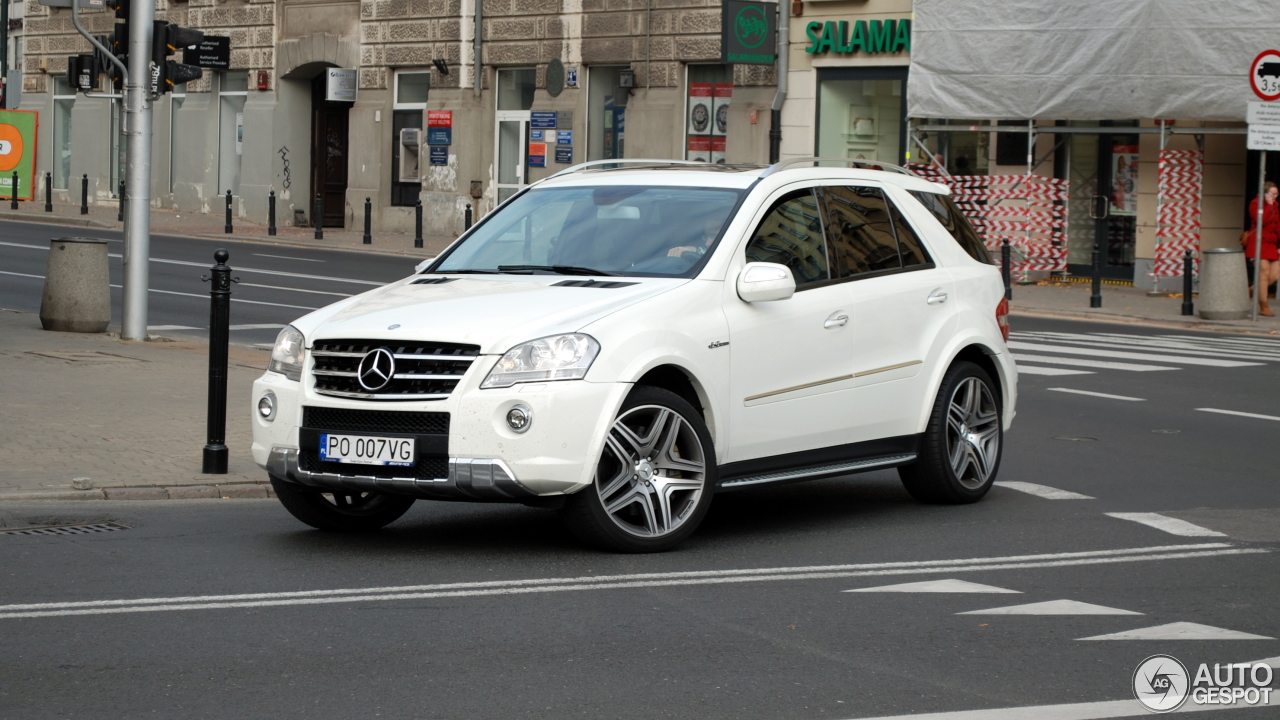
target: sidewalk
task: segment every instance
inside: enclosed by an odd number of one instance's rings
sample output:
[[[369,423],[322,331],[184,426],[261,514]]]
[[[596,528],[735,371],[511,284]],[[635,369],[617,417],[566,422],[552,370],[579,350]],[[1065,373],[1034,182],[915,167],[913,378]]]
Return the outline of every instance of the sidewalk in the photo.
[[[1147,291],[1125,286],[1103,285],[1101,292],[1103,307],[1095,309],[1090,307],[1091,288],[1089,284],[1048,282],[1033,285],[1014,285],[1010,312],[1015,316],[1061,317],[1067,319],[1115,323],[1123,323],[1218,332],[1280,334],[1280,317],[1260,317],[1256,323],[1249,320],[1223,321],[1204,320],[1197,315],[1181,316],[1182,296],[1148,296]]]
[[[0,500],[135,499],[269,497],[266,473],[253,464],[250,453],[250,389],[269,359],[267,352],[236,347],[230,349],[227,432],[226,443],[230,448],[229,475],[201,475],[202,449],[206,441],[207,345],[197,342],[123,342],[105,334],[44,332],[37,315],[0,310],[0,378],[0,401],[6,420],[0,447]],[[73,478],[88,478],[93,489],[75,490]]]
[[[324,240],[315,240],[313,228],[279,226],[275,236],[268,235],[266,226],[253,224],[241,218],[233,218],[233,234],[225,233],[225,215],[182,213],[153,208],[151,212],[151,234],[193,237],[204,239],[255,242],[288,246],[330,249],[400,255],[426,258],[435,256],[452,242],[453,236],[429,235],[430,228],[424,227],[424,248],[414,248],[412,234],[372,233],[372,244],[364,245],[362,227],[358,230],[324,228]],[[45,212],[43,201],[21,202],[18,210],[10,210],[8,201],[0,197],[0,220],[45,223],[69,227],[60,235],[74,235],[74,227],[121,230],[117,205],[90,205],[88,215],[81,215],[79,204],[53,203],[53,212]],[[362,214],[356,219],[362,222]]]

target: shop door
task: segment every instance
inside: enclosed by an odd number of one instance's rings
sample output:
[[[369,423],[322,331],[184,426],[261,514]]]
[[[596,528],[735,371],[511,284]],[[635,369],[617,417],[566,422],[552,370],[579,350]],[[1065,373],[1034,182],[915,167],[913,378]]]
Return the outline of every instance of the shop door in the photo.
[[[1068,243],[1068,271],[1074,275],[1086,276],[1092,273],[1092,251],[1096,242],[1102,252],[1101,262],[1103,277],[1132,280],[1137,229],[1138,135],[1118,134],[1100,135],[1073,134],[1070,165],[1071,192]]]
[[[529,140],[530,111],[498,111],[496,117],[497,122],[495,142],[497,202],[500,204],[527,185],[528,170],[527,163],[527,148]]]
[[[312,192],[310,212],[314,213],[315,194],[323,197],[323,227],[344,227],[346,195],[348,180],[348,117],[350,103],[325,101],[325,75],[321,74],[312,83],[312,107],[311,181]]]

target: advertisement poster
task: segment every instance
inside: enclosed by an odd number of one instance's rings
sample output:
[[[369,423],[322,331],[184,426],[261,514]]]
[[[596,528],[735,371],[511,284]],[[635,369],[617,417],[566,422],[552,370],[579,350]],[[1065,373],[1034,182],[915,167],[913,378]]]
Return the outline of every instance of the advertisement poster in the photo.
[[[691,136],[696,135],[710,135],[713,111],[712,104],[712,83],[689,83],[688,113],[689,111],[687,134]]]
[[[1110,214],[1120,216],[1133,216],[1137,214],[1138,200],[1138,157],[1139,147],[1135,145],[1114,145],[1112,149],[1112,189]]]
[[[529,167],[546,167],[546,163],[547,147],[546,143],[539,143],[531,142],[528,146],[528,163]]]
[[[711,138],[708,136],[695,136],[691,135],[688,139],[687,148],[687,159],[691,161],[704,162],[709,162],[711,153]]]
[[[20,200],[34,200],[34,163],[37,147],[37,113],[32,111],[0,110],[0,196],[11,198],[14,192],[13,185],[13,174],[17,172],[18,182],[17,195]]]
[[[733,91],[733,84],[715,84],[713,88],[713,121],[711,131],[711,135],[723,136],[727,134],[727,117]]]

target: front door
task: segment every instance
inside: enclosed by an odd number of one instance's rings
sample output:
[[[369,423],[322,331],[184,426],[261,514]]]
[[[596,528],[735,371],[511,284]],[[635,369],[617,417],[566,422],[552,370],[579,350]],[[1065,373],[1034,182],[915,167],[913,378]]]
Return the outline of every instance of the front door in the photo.
[[[498,111],[495,142],[497,202],[500,204],[527,185],[528,170],[527,161],[527,148],[529,141],[529,130],[530,111]]]
[[[344,227],[346,196],[348,180],[348,115],[351,104],[342,102],[330,102],[325,100],[325,75],[321,74],[312,83],[312,107],[311,186],[313,190],[310,200],[310,214],[314,214],[316,194],[323,198],[323,227]],[[313,224],[319,219],[313,217]]]
[[[1086,276],[1092,274],[1092,252],[1096,243],[1101,251],[1102,275],[1106,277],[1130,280],[1133,276],[1137,229],[1138,135],[1116,133],[1101,135],[1076,134],[1071,137],[1070,169],[1071,193],[1069,212],[1068,253],[1068,271],[1074,275]]]

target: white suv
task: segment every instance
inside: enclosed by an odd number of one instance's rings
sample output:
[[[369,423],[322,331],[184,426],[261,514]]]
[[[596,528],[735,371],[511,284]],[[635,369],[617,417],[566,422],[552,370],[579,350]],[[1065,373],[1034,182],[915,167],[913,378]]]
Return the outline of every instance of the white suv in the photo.
[[[906,488],[918,501],[972,503],[988,492],[1000,464],[1003,433],[1014,416],[1017,371],[1006,349],[1008,309],[999,272],[943,187],[886,164],[830,167],[811,157],[766,168],[655,161],[613,161],[574,167],[517,193],[411,277],[308,314],[280,332],[268,371],[253,386],[254,459],[265,468],[283,505],[302,522],[324,530],[370,530],[398,519],[416,499],[516,502],[559,509],[578,538],[617,551],[643,552],[670,549],[693,532],[718,492],[896,467]]]

